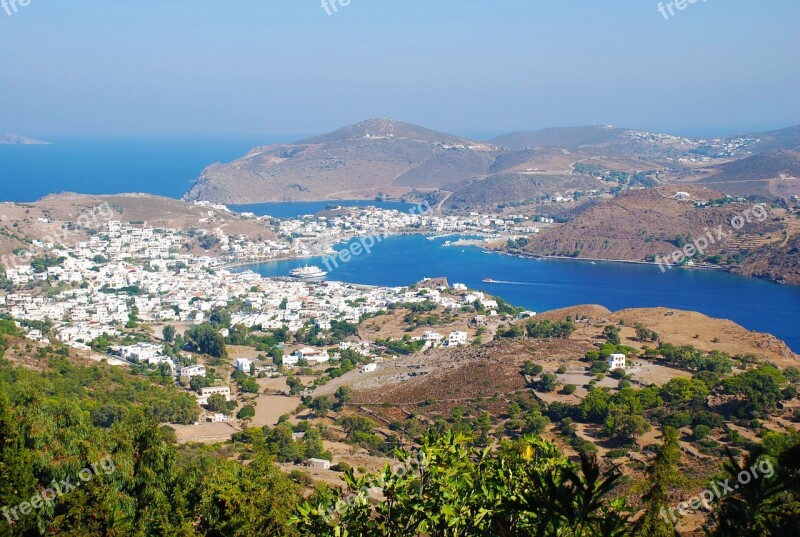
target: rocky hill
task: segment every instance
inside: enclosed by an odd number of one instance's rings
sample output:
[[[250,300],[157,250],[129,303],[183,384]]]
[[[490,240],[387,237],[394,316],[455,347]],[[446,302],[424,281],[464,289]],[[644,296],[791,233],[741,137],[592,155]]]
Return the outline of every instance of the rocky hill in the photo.
[[[490,144],[476,142],[403,123],[381,119],[374,119],[293,144],[259,147],[233,163],[212,165],[205,170],[186,198],[192,200],[202,199],[230,203],[261,202],[269,201],[372,198],[378,194],[399,195],[414,189],[434,190],[445,184],[488,173],[498,149]]]
[[[258,147],[231,163],[217,163],[206,168],[185,199],[227,203],[372,198],[380,194],[397,197],[413,192],[421,194],[439,191],[433,198],[447,201],[441,205],[444,210],[495,209],[510,202],[534,205],[539,198],[587,192],[615,192],[630,177],[638,174],[640,187],[661,183],[707,181],[723,193],[790,197],[800,193],[800,187],[791,178],[795,165],[776,167],[775,158],[764,152],[778,151],[784,161],[797,154],[790,151],[800,145],[800,128],[795,127],[774,132],[704,140],[605,126],[560,128],[515,133],[482,142],[388,119],[373,119],[294,143]],[[740,180],[742,173],[754,179]]]
[[[800,152],[782,149],[766,151],[752,156],[730,162],[719,166],[716,173],[701,180],[700,183],[716,189],[724,189],[729,195],[751,195],[755,194],[770,197],[789,197],[800,193]]]
[[[685,245],[711,232],[714,239],[706,248],[704,256],[692,256],[697,264],[705,261],[736,273],[764,278],[785,283],[800,284],[800,256],[798,252],[798,238],[795,214],[779,209],[770,209],[770,217],[760,220],[753,217],[738,230],[730,225],[736,215],[743,215],[754,207],[752,202],[731,203],[713,207],[699,207],[690,201],[681,201],[675,197],[679,187],[673,186],[634,191],[594,205],[575,215],[569,222],[532,237],[524,250],[530,254],[546,256],[562,256],[612,260],[639,261],[655,261],[658,255],[662,260]],[[717,192],[693,186],[690,193],[696,199],[712,199],[720,196]],[[725,236],[719,239],[716,231],[720,225]]]

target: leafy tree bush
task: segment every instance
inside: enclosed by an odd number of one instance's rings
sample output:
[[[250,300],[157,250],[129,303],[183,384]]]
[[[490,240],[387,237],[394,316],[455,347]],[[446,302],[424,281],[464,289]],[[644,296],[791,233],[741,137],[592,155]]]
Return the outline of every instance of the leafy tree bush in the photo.
[[[369,537],[423,535],[476,537],[486,535],[563,535],[580,536],[621,535],[626,525],[628,510],[623,499],[611,500],[612,491],[621,474],[616,470],[601,472],[595,459],[583,455],[579,467],[562,457],[551,443],[530,436],[514,444],[505,444],[497,453],[491,454],[470,447],[471,438],[448,433],[441,437],[426,436],[417,458],[404,451],[397,453],[406,466],[403,472],[394,472],[388,466],[379,474],[356,477],[352,469],[344,475],[348,494],[356,495],[353,501],[341,502],[342,492],[315,498],[301,505],[291,523],[304,535],[319,537],[354,535]],[[365,492],[373,487],[381,489],[387,501],[374,504],[366,499]],[[339,502],[339,509],[332,508]]]
[[[543,373],[540,378],[537,384],[538,389],[543,392],[554,392],[558,384],[558,380],[557,376],[553,373]]]
[[[252,419],[255,415],[255,409],[252,405],[248,405],[241,408],[237,414],[237,418],[242,419]]]
[[[216,331],[210,323],[203,323],[203,324],[193,327],[186,331],[185,336],[187,344],[193,352],[195,352],[208,355],[218,359],[222,359],[227,357],[227,351],[225,346],[224,339],[220,333]]]

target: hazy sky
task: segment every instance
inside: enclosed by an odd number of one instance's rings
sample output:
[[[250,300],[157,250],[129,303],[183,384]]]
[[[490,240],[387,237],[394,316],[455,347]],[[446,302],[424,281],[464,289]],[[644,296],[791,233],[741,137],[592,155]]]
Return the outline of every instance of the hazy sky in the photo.
[[[71,0],[32,0],[10,16],[0,6],[0,131],[36,136],[82,134],[237,134],[318,133],[371,117],[387,117],[472,136],[561,125],[605,124],[691,134],[731,133],[800,124],[800,2],[796,0],[699,0],[666,21],[654,0],[353,0],[329,17],[318,0]]]

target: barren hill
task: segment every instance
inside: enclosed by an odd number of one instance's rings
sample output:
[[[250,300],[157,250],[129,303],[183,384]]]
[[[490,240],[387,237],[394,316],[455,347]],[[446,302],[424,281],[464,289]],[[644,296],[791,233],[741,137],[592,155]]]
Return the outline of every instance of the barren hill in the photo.
[[[355,401],[375,405],[386,404],[417,409],[426,401],[436,400],[427,410],[445,411],[469,401],[481,401],[487,405],[507,406],[526,386],[521,370],[523,363],[529,359],[553,371],[560,365],[576,367],[586,351],[594,348],[604,324],[626,323],[621,330],[623,342],[635,347],[642,346],[635,338],[635,324],[640,323],[659,334],[664,342],[676,345],[691,345],[703,351],[719,350],[734,355],[755,354],[759,359],[772,361],[782,367],[797,366],[800,360],[784,343],[771,335],[750,331],[728,320],[713,318],[694,312],[662,308],[629,309],[613,312],[599,306],[577,306],[542,314],[537,319],[560,320],[581,317],[578,329],[569,340],[500,339],[481,345],[450,349],[440,348],[385,364],[373,375],[348,377],[348,383],[356,392]],[[326,386],[317,391],[322,394],[332,393],[334,386]]]
[[[243,219],[240,215],[178,200],[145,194],[127,194],[96,196],[68,193],[48,196],[32,204],[3,203],[0,224],[0,255],[7,255],[17,248],[28,249],[32,239],[49,238],[51,242],[63,242],[70,244],[87,239],[88,235],[83,227],[95,230],[104,229],[108,221],[113,220],[134,224],[185,230],[200,229],[210,232],[218,228],[230,235],[246,235],[254,239],[258,238],[267,239],[274,238],[274,233],[256,220]],[[82,226],[73,226],[78,221]]]
[[[231,164],[216,164],[208,167],[187,196],[191,200],[204,199],[229,203],[292,200],[346,199],[371,198],[379,193],[402,194],[414,188],[433,190],[444,184],[488,173],[494,161],[497,150],[494,146],[390,120],[374,119],[296,143],[257,148]]]
[[[595,146],[608,145],[612,143],[619,143],[624,140],[626,135],[631,130],[605,126],[587,126],[583,127],[557,127],[534,131],[521,131],[500,136],[490,140],[495,144],[505,147],[518,149],[555,147],[574,148],[586,146]]]
[[[737,231],[730,225],[734,217],[743,214],[754,206],[751,202],[733,203],[715,207],[698,207],[692,202],[679,200],[674,197],[678,186],[633,191],[590,207],[565,224],[531,238],[525,249],[528,253],[546,256],[566,256],[614,260],[641,261],[654,261],[656,256],[663,258],[711,231],[714,239],[706,250],[706,257],[694,256],[694,262],[709,261],[737,273],[762,277],[775,281],[800,284],[800,266],[798,262],[797,235],[792,214],[783,219],[776,213],[761,221],[755,218]],[[720,193],[696,187],[691,191],[699,199],[716,198]],[[726,236],[717,239],[716,231],[719,225]]]
[[[730,195],[747,195],[758,194],[769,197],[787,197],[800,194],[800,152],[787,150],[769,150],[762,153],[721,165],[717,168],[718,172],[700,181],[703,185],[708,185],[712,188],[723,190]]]
[[[663,183],[708,180],[724,193],[790,196],[796,193],[792,181],[776,173],[774,160],[767,157],[743,163],[739,160],[767,151],[793,149],[800,145],[799,127],[774,132],[705,140],[606,126],[554,128],[531,132],[518,132],[481,142],[393,120],[372,119],[294,143],[258,147],[231,163],[216,163],[206,168],[185,199],[227,203],[372,198],[379,194],[397,197],[413,192],[421,194],[442,191],[431,197],[441,200],[452,194],[443,208],[451,210],[492,209],[509,202],[535,204],[537,198],[584,191],[611,192],[619,175],[641,173],[651,178],[640,184]],[[776,181],[769,183],[737,180],[736,163],[751,176]]]

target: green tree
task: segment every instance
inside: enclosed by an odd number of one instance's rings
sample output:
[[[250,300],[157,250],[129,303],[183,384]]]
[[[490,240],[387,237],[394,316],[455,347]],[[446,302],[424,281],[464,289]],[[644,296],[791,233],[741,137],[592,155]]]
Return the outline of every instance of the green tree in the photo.
[[[554,392],[558,384],[558,377],[553,373],[543,373],[540,378],[537,384],[538,389],[543,392]]]
[[[170,325],[168,325],[163,328],[162,333],[164,341],[170,344],[174,342],[176,331],[174,327]]]
[[[301,380],[295,376],[289,376],[286,380],[287,386],[289,387],[289,391],[290,395],[297,395],[303,392],[305,388]]]
[[[676,537],[676,532],[674,525],[669,522],[668,503],[670,489],[677,485],[681,485],[685,482],[678,469],[681,453],[678,441],[679,435],[675,429],[667,427],[663,432],[662,444],[658,450],[655,458],[646,471],[649,488],[643,497],[645,512],[636,525],[634,532],[635,537]]]
[[[317,416],[321,417],[325,417],[332,408],[333,406],[331,401],[328,396],[321,396],[314,399],[309,407],[314,411]]]
[[[336,391],[334,395],[336,400],[335,410],[341,410],[352,397],[352,389],[348,386],[340,386]]]
[[[255,415],[255,408],[251,405],[246,405],[239,410],[237,414],[237,418],[242,419],[252,419]]]
[[[241,382],[240,387],[242,392],[247,393],[257,393],[260,391],[260,387],[258,383],[255,379],[251,377],[247,377]]]
[[[552,444],[531,436],[512,444],[505,444],[496,452],[472,447],[473,439],[447,431],[443,436],[427,435],[421,442],[422,446],[416,455],[399,449],[398,456],[404,464],[402,471],[395,472],[387,465],[380,473],[356,478],[351,469],[343,476],[352,500],[342,503],[340,491],[328,491],[300,505],[291,523],[304,535],[323,537],[354,535],[367,537],[424,535],[434,537],[466,536],[473,537],[488,535],[532,537],[536,535],[562,535],[574,537],[604,536],[615,537],[623,535],[626,529],[627,509],[623,500],[609,497],[620,476],[618,470],[602,473],[595,460],[584,456],[577,467],[561,456]],[[368,499],[367,490],[379,487],[385,500],[375,504]]]
[[[619,329],[615,326],[611,325],[606,325],[603,330],[603,337],[611,344],[616,345],[620,345],[621,342]]]
[[[208,409],[214,412],[226,412],[228,409],[228,402],[223,394],[213,394],[209,396],[207,405]]]
[[[223,336],[209,323],[203,323],[203,324],[193,327],[186,331],[185,335],[187,343],[192,351],[211,356],[218,359],[222,359],[227,357],[227,352]]]

